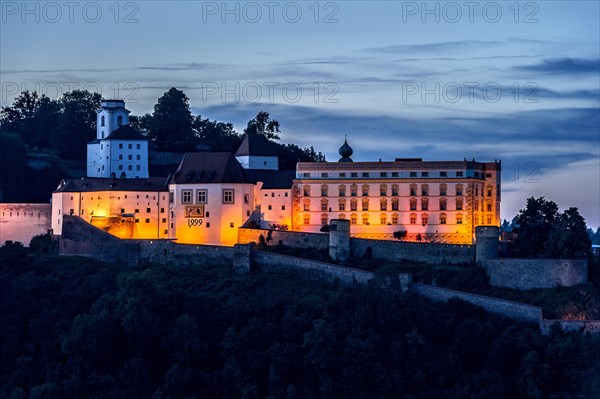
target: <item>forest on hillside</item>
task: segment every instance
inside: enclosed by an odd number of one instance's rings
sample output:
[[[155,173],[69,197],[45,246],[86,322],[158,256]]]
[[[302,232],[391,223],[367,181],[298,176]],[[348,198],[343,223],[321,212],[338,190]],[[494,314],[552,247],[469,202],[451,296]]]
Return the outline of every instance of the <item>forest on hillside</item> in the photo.
[[[564,333],[555,329],[549,336],[540,335],[537,325],[520,323],[484,313],[481,309],[458,300],[442,303],[432,303],[412,294],[402,294],[393,287],[383,290],[376,281],[367,287],[350,288],[308,279],[298,274],[232,274],[230,266],[192,267],[145,265],[134,267],[104,264],[86,258],[62,258],[36,253],[17,244],[6,244],[0,251],[0,397],[6,398],[336,398],[600,398],[600,337],[578,333]]]

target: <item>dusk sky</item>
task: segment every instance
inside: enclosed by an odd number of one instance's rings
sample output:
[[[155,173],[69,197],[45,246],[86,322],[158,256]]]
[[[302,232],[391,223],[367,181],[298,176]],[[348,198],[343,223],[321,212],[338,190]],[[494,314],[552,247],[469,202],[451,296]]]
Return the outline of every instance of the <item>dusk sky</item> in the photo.
[[[123,98],[134,115],[150,112],[159,97],[172,86],[187,93],[194,114],[234,124],[239,132],[262,109],[281,123],[282,141],[314,147],[332,161],[339,159],[337,151],[347,134],[356,161],[391,160],[397,157],[420,157],[426,160],[503,160],[501,219],[511,219],[531,196],[543,196],[558,203],[561,209],[576,205],[591,228],[600,225],[600,10],[598,1],[499,1],[495,2],[325,1],[205,2],[201,1],[67,2],[41,2],[1,1],[0,56],[1,106],[9,106],[21,90],[35,90],[55,99],[74,88],[98,91],[106,98]]]

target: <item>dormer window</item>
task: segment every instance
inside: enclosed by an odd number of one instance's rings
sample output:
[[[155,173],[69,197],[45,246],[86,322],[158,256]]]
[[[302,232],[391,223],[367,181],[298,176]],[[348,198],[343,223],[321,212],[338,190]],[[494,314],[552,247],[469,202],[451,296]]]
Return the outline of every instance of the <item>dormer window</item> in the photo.
[[[101,126],[104,127],[105,125],[105,116],[101,116]]]
[[[118,126],[122,126],[122,117],[120,114],[117,119],[117,124]]]

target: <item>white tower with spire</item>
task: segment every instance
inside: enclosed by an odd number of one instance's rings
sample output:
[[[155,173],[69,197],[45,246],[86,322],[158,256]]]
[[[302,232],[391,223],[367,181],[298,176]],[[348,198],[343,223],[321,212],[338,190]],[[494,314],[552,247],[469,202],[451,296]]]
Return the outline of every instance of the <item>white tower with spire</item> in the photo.
[[[103,100],[100,108],[97,112],[97,129],[96,140],[87,144],[87,177],[93,177],[108,178],[112,177],[119,178],[149,178],[148,163],[148,139],[129,126],[129,115],[130,111],[125,108],[125,102],[121,100]]]

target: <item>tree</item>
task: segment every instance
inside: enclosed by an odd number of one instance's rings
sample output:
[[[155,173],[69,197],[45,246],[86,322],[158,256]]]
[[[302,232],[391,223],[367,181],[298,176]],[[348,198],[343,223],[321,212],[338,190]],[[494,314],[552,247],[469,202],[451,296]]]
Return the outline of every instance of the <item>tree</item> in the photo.
[[[587,233],[585,220],[579,213],[577,207],[572,207],[558,215],[554,223],[546,244],[546,249],[545,253],[548,257],[557,258],[578,258],[587,256],[591,248],[591,242]]]
[[[0,166],[0,196],[0,202],[19,202],[25,193],[25,174],[27,162],[27,147],[20,135],[0,132]]]
[[[99,109],[102,97],[99,93],[92,93],[86,90],[74,90],[63,95],[59,101],[61,111],[59,132],[58,136],[59,140],[58,147],[62,157],[74,159],[86,159],[87,143],[93,140],[96,136],[96,128],[97,110]]]
[[[58,102],[49,98],[44,95],[40,96],[35,92],[23,91],[19,96],[15,98],[11,107],[3,107],[0,113],[0,123],[3,131],[20,134],[25,142],[31,147],[57,148],[57,144],[47,132],[54,132],[58,130],[60,115],[60,108]]]
[[[530,197],[527,200],[526,208],[520,210],[516,218],[517,227],[516,229],[517,237],[514,241],[513,252],[515,256],[526,257],[532,257],[544,255],[545,247],[557,216],[558,208],[557,204],[552,201],[548,201],[543,197],[538,198]]]
[[[244,129],[244,134],[261,134],[271,140],[279,140],[280,126],[278,121],[270,118],[269,113],[264,111],[260,111],[255,118],[251,119],[248,123],[246,129]]]
[[[190,110],[189,99],[184,92],[173,87],[166,92],[158,100],[154,109],[149,137],[153,140],[158,141],[189,141],[194,139],[194,133],[192,127],[193,118]]]
[[[210,121],[208,118],[204,119],[199,115],[194,118],[192,125],[195,137],[203,143],[205,143],[211,146],[213,150],[218,151],[234,152],[239,146],[242,140],[241,136],[235,132],[233,124],[215,121]]]
[[[152,128],[153,119],[151,114],[147,113],[141,116],[133,115],[129,115],[129,126],[138,131],[144,135],[149,136],[150,132]]]

